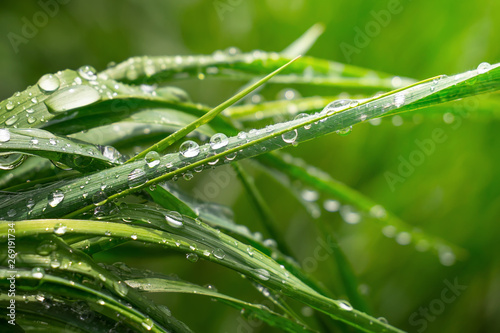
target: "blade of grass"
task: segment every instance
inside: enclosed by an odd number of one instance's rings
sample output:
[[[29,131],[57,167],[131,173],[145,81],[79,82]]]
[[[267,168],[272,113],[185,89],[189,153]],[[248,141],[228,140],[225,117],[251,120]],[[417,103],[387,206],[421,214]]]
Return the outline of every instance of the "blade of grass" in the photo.
[[[128,160],[127,163],[131,162],[144,157],[148,152],[153,151],[161,152],[174,143],[202,125],[207,123],[217,116],[217,115],[228,107],[232,105],[258,87],[270,80],[271,78],[284,69],[300,57],[298,56],[254,84],[233,96],[190,124],[179,130],[162,140]]]

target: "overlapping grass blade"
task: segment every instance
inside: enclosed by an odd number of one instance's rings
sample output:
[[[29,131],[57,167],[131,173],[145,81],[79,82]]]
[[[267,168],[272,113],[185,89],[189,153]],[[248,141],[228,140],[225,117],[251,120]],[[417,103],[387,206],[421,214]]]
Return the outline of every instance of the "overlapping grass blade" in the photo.
[[[332,300],[317,293],[277,263],[259,251],[239,242],[232,238],[200,222],[193,221],[187,217],[176,217],[157,211],[157,219],[152,219],[152,214],[148,218],[148,223],[141,225],[133,225],[117,222],[58,219],[60,220],[29,220],[15,222],[16,232],[23,237],[34,235],[58,233],[59,228],[64,227],[64,234],[78,233],[106,237],[130,238],[138,241],[161,245],[175,250],[190,253],[240,272],[256,282],[274,290],[280,290],[285,295],[302,302],[334,318],[367,332],[376,332],[380,330],[386,330],[390,332],[401,332],[395,328],[387,324],[354,309],[345,302]],[[0,234],[6,235],[8,227],[6,223],[1,223],[0,228]],[[175,232],[175,234],[151,227],[151,223],[157,227]],[[169,222],[169,218],[175,220]],[[67,286],[68,281],[64,280]]]

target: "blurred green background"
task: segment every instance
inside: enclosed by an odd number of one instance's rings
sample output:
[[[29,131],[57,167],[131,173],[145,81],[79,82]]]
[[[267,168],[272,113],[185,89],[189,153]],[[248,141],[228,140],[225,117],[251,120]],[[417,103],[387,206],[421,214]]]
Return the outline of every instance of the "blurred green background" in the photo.
[[[281,51],[317,21],[325,24],[325,32],[307,54],[399,75],[421,79],[441,74],[452,74],[475,68],[482,61],[495,63],[500,61],[500,2],[496,0],[458,1],[369,1],[242,0],[124,1],[66,0],[64,5],[54,1],[1,1],[0,6],[0,26],[3,36],[0,45],[0,98],[4,99],[34,83],[45,73],[89,64],[102,71],[110,62],[118,62],[135,55],[168,55],[209,53],[235,45],[244,52],[254,50]],[[369,218],[354,226],[343,223],[339,214],[321,210],[319,218],[329,222],[354,268],[374,315],[384,317],[393,325],[411,332],[491,332],[500,330],[500,174],[500,120],[497,116],[499,93],[450,104],[450,111],[465,107],[470,116],[445,124],[441,114],[426,115],[430,110],[420,111],[421,116],[406,115],[399,127],[387,118],[377,127],[366,123],[356,126],[349,136],[330,135],[287,150],[373,199],[412,225],[466,248],[470,255],[451,266],[443,266],[433,254],[417,252],[412,246],[402,246],[384,236]],[[175,274],[184,279],[198,283],[215,285],[219,291],[251,301],[264,299],[235,273],[207,262],[188,263],[182,256],[151,248],[149,257],[134,257],[134,248],[121,248],[97,258],[107,262],[123,261],[132,266]],[[317,233],[312,220],[279,183],[251,163],[247,163],[300,263],[311,255],[318,244],[317,237],[327,237]],[[275,332],[262,324],[246,324],[236,311],[196,295],[156,295],[156,299],[171,307],[172,313],[198,332]],[[414,140],[428,140],[436,127],[444,130],[446,137],[414,172],[392,188],[386,180],[386,172],[397,173],[401,157],[407,159],[418,147]],[[215,105],[235,93],[244,82],[226,82],[218,80],[172,82],[187,90],[194,101]],[[237,181],[233,180],[212,199],[234,208],[236,222],[247,225],[254,231],[262,230],[258,217]],[[375,20],[373,14],[390,8],[396,2],[400,10],[352,56],[347,58],[339,45],[346,43],[354,46],[358,29],[362,31]],[[345,297],[331,259],[319,262],[311,272],[340,299]],[[23,37],[23,29],[44,7],[54,13],[27,38]],[[450,304],[440,302],[447,281],[467,286]],[[202,191],[212,176],[206,172],[188,184],[179,185]],[[270,86],[262,95],[270,100],[285,86]],[[314,87],[295,86],[302,96],[316,95]],[[435,306],[427,319],[418,312],[420,307]],[[222,168],[213,175],[229,174],[229,169]],[[320,207],[323,200],[332,198],[320,197],[316,202]]]

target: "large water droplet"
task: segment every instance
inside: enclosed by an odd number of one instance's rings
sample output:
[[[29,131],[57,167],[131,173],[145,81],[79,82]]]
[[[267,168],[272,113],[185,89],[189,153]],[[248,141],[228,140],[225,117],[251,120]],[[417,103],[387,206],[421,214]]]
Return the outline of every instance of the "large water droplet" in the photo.
[[[160,163],[160,156],[158,152],[154,151],[151,151],[147,153],[145,157],[145,160],[149,168],[153,168],[159,165]]]
[[[187,158],[194,157],[198,155],[200,151],[199,145],[195,142],[190,140],[186,140],[188,141],[183,142],[180,147],[180,151],[181,155]]]
[[[56,207],[59,203],[63,201],[64,197],[64,193],[60,190],[56,190],[48,195],[48,202],[51,207]]]
[[[38,82],[38,86],[40,90],[46,93],[51,93],[57,90],[60,86],[60,82],[57,76],[50,74],[45,74],[47,75],[42,76]]]
[[[11,138],[10,133],[8,129],[0,129],[0,142],[8,142],[10,139]]]
[[[282,138],[284,142],[289,143],[294,143],[296,140],[298,136],[298,133],[296,129],[293,130],[282,134]]]
[[[410,244],[411,240],[411,234],[407,232],[400,232],[400,233],[396,235],[396,242],[401,245],[406,245]]]
[[[216,257],[218,259],[224,259],[225,255],[225,254],[224,250],[223,250],[219,248],[215,249],[212,252],[215,258]]]
[[[343,129],[337,130],[336,132],[338,135],[345,136],[351,133],[352,131],[352,126],[348,126],[350,127],[347,127]]]
[[[350,311],[354,309],[353,308],[347,301],[339,301],[338,306],[339,304],[339,308],[346,311]]]
[[[53,94],[45,100],[45,103],[51,113],[58,113],[89,105],[94,103],[100,100],[100,96],[98,92],[91,87],[84,85],[78,86],[72,86],[61,89]]]
[[[11,170],[17,167],[23,163],[26,159],[28,155],[20,154],[0,153],[0,169],[3,170]]]
[[[477,70],[478,74],[482,74],[488,72],[491,68],[492,67],[489,63],[485,62],[483,62],[478,65]]]
[[[181,214],[175,211],[170,211],[166,213],[165,218],[167,222],[170,226],[175,228],[179,228],[183,227],[183,218]]]
[[[221,133],[217,133],[213,135],[210,140],[210,145],[212,149],[219,149],[224,147],[227,146],[228,142],[229,142],[228,138],[225,134]]]

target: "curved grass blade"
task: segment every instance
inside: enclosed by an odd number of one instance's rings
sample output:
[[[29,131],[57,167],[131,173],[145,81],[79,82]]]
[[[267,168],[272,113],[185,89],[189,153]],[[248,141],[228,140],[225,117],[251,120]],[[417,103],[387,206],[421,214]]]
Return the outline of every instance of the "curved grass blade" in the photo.
[[[111,296],[76,282],[50,274],[43,274],[42,278],[39,274],[33,274],[31,270],[24,270],[18,269],[16,275],[17,289],[21,291],[29,291],[34,289],[33,284],[37,290],[51,294],[85,300],[96,304],[96,309],[99,305],[99,312],[110,318],[115,318],[118,312],[128,325],[138,330],[145,329],[145,325],[149,327],[151,332],[164,333],[168,331],[153,321],[147,316],[123,304],[117,299]],[[0,285],[7,285],[8,281],[7,279],[10,275],[6,269],[0,269]]]
[[[109,146],[96,146],[79,140],[57,136],[47,131],[39,129],[13,129],[0,129],[0,135],[4,138],[0,144],[0,153],[6,154],[15,153],[20,153],[39,156],[54,161],[62,163],[68,167],[85,171],[91,171],[103,169],[120,163],[121,154],[117,150]]]
[[[239,53],[234,48],[227,51],[217,51],[212,55],[199,55],[160,57],[134,57],[105,70],[101,74],[112,79],[119,81],[137,83],[153,83],[157,84],[172,79],[180,79],[190,77],[208,76],[244,79],[251,79],[256,75],[266,74],[290,61],[292,58],[275,53],[269,53],[261,51],[256,51],[249,53]],[[384,88],[389,90],[399,87],[392,84],[396,82],[400,85],[408,84],[414,80],[402,78],[392,81],[394,76],[350,65],[309,57],[302,57],[302,59],[286,69],[283,74],[293,74],[293,78],[300,80],[319,78],[330,78],[330,85],[337,78],[337,84],[342,87],[344,79],[348,82],[347,86],[363,88]],[[349,78],[365,78],[367,85],[352,83],[358,81]]]
[[[175,230],[175,235],[165,231],[153,229],[149,226],[143,226],[112,222],[79,220],[29,220],[15,222],[16,234],[25,237],[32,235],[57,233],[58,228],[65,227],[65,234],[78,233],[106,237],[130,238],[136,241],[162,245],[171,249],[188,253],[194,253],[200,257],[238,271],[254,281],[304,303],[326,314],[334,319],[338,320],[367,332],[377,332],[383,330],[390,332],[402,332],[385,323],[354,309],[347,303],[330,299],[317,293],[273,260],[257,250],[239,242],[232,238],[200,222],[195,222],[186,217],[182,217],[182,227],[179,229],[179,217],[175,222],[167,223],[163,214],[159,211],[156,223],[162,225],[163,230]],[[9,226],[5,222],[0,224],[0,235],[5,239]]]
[[[91,111],[99,103],[112,101],[115,105],[117,100],[132,100],[127,103],[133,104],[134,99],[144,100],[152,102],[176,103],[188,100],[185,93],[179,89],[171,87],[156,88],[144,85],[140,87],[129,86],[125,84],[97,76],[93,69],[85,68],[78,71],[67,70],[53,74],[44,75],[36,85],[30,87],[22,92],[17,93],[8,99],[0,102],[0,123],[6,127],[29,128],[46,126],[49,121],[59,120],[69,117],[75,117],[78,110],[92,105]]]
[[[193,294],[207,296],[219,301],[239,310],[244,312],[246,316],[253,316],[268,324],[269,326],[276,327],[288,332],[313,332],[313,330],[295,322],[271,310],[267,307],[263,305],[250,303],[231,297],[208,288],[203,287],[190,283],[165,277],[151,277],[149,278],[139,278],[129,279],[124,281],[130,286],[139,290],[150,293],[180,293]]]
[[[375,117],[379,117],[397,108],[411,110],[414,103],[435,94],[439,94],[440,98],[434,98],[432,103],[444,102],[450,99],[481,92],[499,89],[500,68],[497,64],[489,72],[481,73],[474,71],[448,78],[446,85],[432,90],[433,80],[427,80],[415,85],[364,101],[360,104],[343,104],[339,107],[329,105],[321,112],[302,118],[269,126],[263,129],[250,131],[228,139],[228,144],[220,149],[213,149],[209,143],[194,149],[195,153],[185,156],[183,152],[168,154],[158,159],[160,163],[151,168],[144,159],[118,166],[89,175],[82,179],[76,179],[38,189],[32,193],[33,199],[36,203],[30,214],[33,218],[42,217],[59,216],[70,213],[69,217],[94,209],[95,203],[102,204],[130,194],[142,189],[205,165],[210,161],[212,166],[260,155],[266,152],[313,139],[319,136],[340,130]],[[12,219],[25,219],[28,213],[24,201],[26,196],[14,196],[6,203],[0,202],[0,211],[5,217],[8,209],[16,208],[16,214]],[[59,201],[54,205],[48,204],[54,190],[61,191],[64,201]],[[99,185],[104,182],[110,186],[105,192]],[[97,202],[91,198],[98,194],[103,201]],[[418,103],[420,107],[434,104],[428,103]],[[449,92],[453,97],[445,97]],[[471,84],[472,79],[476,84]],[[84,186],[82,190],[77,189]]]

